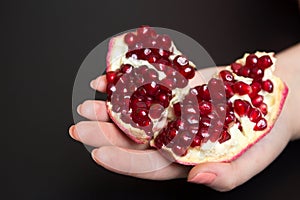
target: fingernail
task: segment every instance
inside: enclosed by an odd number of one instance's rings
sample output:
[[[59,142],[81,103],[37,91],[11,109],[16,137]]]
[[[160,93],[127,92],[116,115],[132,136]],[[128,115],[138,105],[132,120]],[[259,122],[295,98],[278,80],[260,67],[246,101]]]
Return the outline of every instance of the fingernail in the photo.
[[[96,80],[92,80],[90,83],[91,88],[96,89]]]
[[[77,113],[81,115],[81,110],[82,104],[81,104],[77,106]]]
[[[213,173],[203,172],[204,173],[199,173],[195,175],[195,176],[188,180],[189,182],[201,184],[210,184],[215,180],[216,176],[217,175]]]
[[[98,163],[100,163],[99,158],[100,155],[97,154],[99,154],[98,149],[93,149],[91,153],[93,159]]]
[[[78,140],[79,140],[79,138],[77,132],[75,130],[75,125],[72,125],[69,129],[69,134],[73,139]]]

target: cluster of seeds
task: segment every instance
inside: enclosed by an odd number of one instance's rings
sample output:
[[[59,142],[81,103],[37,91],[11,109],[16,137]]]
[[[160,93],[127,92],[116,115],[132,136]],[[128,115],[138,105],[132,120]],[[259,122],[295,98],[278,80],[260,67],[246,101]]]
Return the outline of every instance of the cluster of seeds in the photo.
[[[155,139],[155,146],[160,149],[164,145],[172,149],[175,154],[179,156],[184,156],[187,152],[189,147],[196,147],[208,141],[223,143],[231,138],[228,129],[236,123],[240,131],[244,131],[241,123],[236,117],[235,113],[241,117],[248,117],[250,121],[255,123],[253,130],[258,131],[264,130],[267,126],[267,122],[264,117],[268,112],[267,104],[264,101],[264,97],[258,93],[263,90],[269,93],[273,93],[273,84],[271,80],[262,80],[265,69],[269,68],[272,64],[270,57],[266,55],[259,58],[255,55],[251,54],[246,58],[246,62],[244,66],[235,62],[231,66],[233,73],[229,70],[222,70],[219,74],[219,78],[213,78],[206,84],[191,89],[189,94],[185,97],[184,102],[173,104],[174,112],[177,117],[175,121],[169,123],[167,127],[163,129]],[[235,80],[233,72],[235,74],[253,79],[252,83],[249,85],[241,81]],[[249,95],[251,102],[239,99],[237,99],[233,102],[229,99],[235,95]],[[197,99],[197,103],[196,101],[191,99]]]

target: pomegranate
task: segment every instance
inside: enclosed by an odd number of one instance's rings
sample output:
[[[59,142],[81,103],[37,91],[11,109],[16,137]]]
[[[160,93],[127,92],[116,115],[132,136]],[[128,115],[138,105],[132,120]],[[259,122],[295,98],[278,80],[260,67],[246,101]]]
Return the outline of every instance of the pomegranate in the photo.
[[[200,85],[192,88],[188,83],[195,77],[196,67],[192,62],[176,48],[174,43],[169,36],[159,34],[152,28],[148,26],[143,26],[134,31],[114,37],[110,40],[107,58],[107,110],[112,120],[132,139],[138,143],[149,143],[169,159],[185,165],[194,165],[199,163],[216,161],[221,162],[229,162],[241,155],[244,151],[268,133],[274,124],[283,106],[288,90],[284,82],[277,77],[273,75],[276,60],[274,53],[258,52],[251,54],[246,53],[243,58],[237,60],[209,80],[207,84]]]

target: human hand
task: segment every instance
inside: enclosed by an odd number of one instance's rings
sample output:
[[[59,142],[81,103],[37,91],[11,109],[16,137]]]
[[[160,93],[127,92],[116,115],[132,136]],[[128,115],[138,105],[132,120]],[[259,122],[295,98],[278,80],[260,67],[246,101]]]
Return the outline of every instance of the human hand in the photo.
[[[164,159],[158,151],[150,148],[146,145],[137,144],[128,139],[114,124],[109,122],[109,117],[106,111],[105,102],[89,100],[78,106],[78,113],[91,121],[83,121],[70,128],[70,135],[75,139],[85,144],[96,147],[92,152],[93,159],[100,165],[114,172],[136,177],[148,179],[161,180],[179,178],[188,178],[188,181],[198,183],[205,184],[219,191],[228,191],[240,185],[258,173],[271,163],[280,153],[288,143],[291,137],[286,121],[285,112],[282,113],[271,132],[241,156],[237,159],[229,163],[204,163],[193,167],[185,166],[174,163],[170,164],[168,160]],[[106,80],[104,76],[101,76],[91,83],[92,88],[104,93],[106,86]],[[208,68],[199,71],[206,77],[208,77],[215,72],[215,68]],[[148,170],[150,165],[152,169],[157,167],[156,171]],[[193,80],[201,80],[201,78],[196,78]],[[195,82],[191,84],[200,85]]]

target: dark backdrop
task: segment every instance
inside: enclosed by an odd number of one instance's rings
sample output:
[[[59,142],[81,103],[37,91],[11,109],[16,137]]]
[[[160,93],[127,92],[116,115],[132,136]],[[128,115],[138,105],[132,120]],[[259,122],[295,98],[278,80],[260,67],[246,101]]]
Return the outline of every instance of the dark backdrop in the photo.
[[[185,180],[157,181],[141,180],[112,173],[96,165],[83,145],[72,140],[68,135],[68,128],[73,122],[71,109],[73,82],[81,63],[90,50],[107,38],[122,31],[144,24],[173,29],[189,35],[205,47],[218,65],[225,64],[239,57],[246,51],[264,50],[277,52],[299,42],[300,28],[298,6],[294,0],[212,1],[167,0],[135,1],[75,1],[69,0],[29,1],[1,1],[0,13],[2,42],[1,47],[2,116],[1,145],[3,149],[1,153],[1,199],[107,199],[119,197],[126,199],[151,199],[174,199],[181,193],[192,198],[220,197],[224,199],[281,199],[286,197],[298,200],[300,172],[299,168],[300,156],[300,141],[290,143],[278,159],[261,173],[242,186],[230,192],[222,194],[203,186],[186,183]]]

